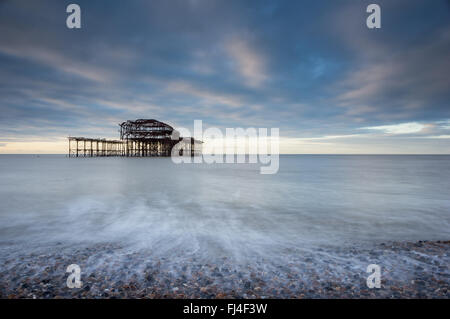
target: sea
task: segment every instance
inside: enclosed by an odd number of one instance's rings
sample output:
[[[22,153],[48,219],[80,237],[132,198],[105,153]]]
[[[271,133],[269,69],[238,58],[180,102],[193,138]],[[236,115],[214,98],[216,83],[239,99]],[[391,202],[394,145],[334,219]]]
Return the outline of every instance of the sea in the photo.
[[[362,263],[358,267],[362,272],[371,260],[355,261],[355,255],[342,252],[394,242],[399,243],[450,239],[450,155],[280,155],[278,172],[274,174],[260,174],[261,164],[175,163],[169,158],[98,157],[90,158],[70,158],[64,155],[0,155],[0,259],[10,261],[10,269],[33,261],[41,253],[49,260],[64,250],[66,255],[78,248],[112,246],[120,249],[105,250],[97,260],[84,263],[93,271],[114,260],[119,268],[129,261],[127,254],[141,254],[142,260],[158,258],[175,267],[192,263],[216,262],[226,258],[233,267],[262,266],[295,264],[299,256],[310,256],[317,267],[327,267],[333,260],[344,265],[354,262]]]

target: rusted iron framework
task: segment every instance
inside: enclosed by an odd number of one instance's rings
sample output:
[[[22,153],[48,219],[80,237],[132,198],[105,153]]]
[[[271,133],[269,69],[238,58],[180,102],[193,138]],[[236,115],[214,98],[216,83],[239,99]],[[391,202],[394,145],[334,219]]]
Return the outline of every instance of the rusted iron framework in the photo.
[[[69,157],[83,157],[106,156],[124,156],[125,154],[124,144],[123,141],[115,140],[100,139],[80,137],[69,137]]]
[[[180,146],[179,155],[188,155],[195,156],[201,154],[201,150],[202,142],[193,138],[179,137],[179,133],[174,128],[167,124],[153,119],[139,119],[135,121],[127,121],[120,124],[120,140],[113,140],[78,137],[69,137],[69,157],[84,157],[107,156],[125,156],[130,157],[171,156],[173,147],[177,144]]]

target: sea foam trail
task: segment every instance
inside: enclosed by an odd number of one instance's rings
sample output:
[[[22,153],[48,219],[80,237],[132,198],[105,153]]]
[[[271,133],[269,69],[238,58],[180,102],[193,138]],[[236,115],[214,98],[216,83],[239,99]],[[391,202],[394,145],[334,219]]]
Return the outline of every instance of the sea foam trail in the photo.
[[[209,258],[228,256],[238,258],[261,255],[277,257],[279,251],[306,250],[322,245],[349,246],[394,241],[436,240],[450,238],[450,200],[446,190],[450,188],[450,156],[282,156],[279,174],[266,176],[258,173],[258,166],[253,164],[177,165],[165,158],[108,158],[70,159],[59,156],[36,157],[26,156],[0,156],[0,241],[43,243],[114,243],[134,248],[151,248],[155,253],[180,255],[197,253]]]
[[[415,242],[419,240],[445,240],[450,238],[450,200],[446,190],[450,188],[450,156],[281,156],[280,172],[275,175],[260,175],[258,165],[175,165],[167,158],[106,158],[72,159],[61,157],[0,156],[0,242],[2,258],[12,271],[24,263],[23,275],[40,274],[48,267],[41,259],[65,275],[62,266],[68,262],[81,264],[85,271],[94,273],[101,272],[120,280],[158,269],[176,278],[184,275],[186,280],[199,271],[213,273],[218,265],[226,265],[229,271],[249,279],[254,272],[267,281],[269,274],[288,284],[290,275],[308,281],[315,277],[351,280],[355,273],[361,274],[372,260],[363,254],[383,242]],[[404,271],[397,274],[402,277],[415,267],[414,257],[409,254],[385,259],[385,265],[405,263]],[[426,270],[439,272],[439,268],[427,268],[421,265]],[[208,276],[209,280],[220,281],[217,276]],[[210,270],[202,269],[203,265],[212,265]]]
[[[181,263],[179,259],[156,256],[147,249],[133,250],[110,244],[101,244],[77,247],[60,245],[53,247],[34,247],[33,253],[24,254],[20,246],[0,247],[0,260],[4,266],[0,272],[0,297],[52,298],[57,297],[92,297],[96,298],[115,297],[148,298],[218,298],[223,297],[246,298],[352,298],[433,297],[446,298],[450,287],[449,252],[449,242],[420,242],[416,243],[390,243],[377,245],[370,248],[350,248],[340,249],[336,247],[319,248],[312,252],[291,253],[279,259],[256,257],[245,263],[239,263],[227,258],[205,261],[192,256]],[[66,266],[75,262],[81,267],[82,288],[70,289],[65,286],[67,277]],[[367,289],[367,264],[378,264],[382,270],[382,289]]]

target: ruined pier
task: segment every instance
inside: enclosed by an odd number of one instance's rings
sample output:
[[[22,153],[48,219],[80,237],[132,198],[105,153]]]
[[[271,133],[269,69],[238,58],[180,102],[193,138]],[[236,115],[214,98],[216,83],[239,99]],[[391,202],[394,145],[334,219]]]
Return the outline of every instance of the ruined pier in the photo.
[[[174,128],[167,124],[153,119],[140,119],[133,121],[127,121],[119,124],[120,140],[112,140],[97,138],[75,137],[68,137],[69,143],[69,157],[88,157],[111,156],[140,157],[167,157],[171,156],[174,146],[178,145],[177,150],[180,155],[185,155],[195,156],[201,154],[202,141],[197,140],[192,137],[180,137],[178,132]]]

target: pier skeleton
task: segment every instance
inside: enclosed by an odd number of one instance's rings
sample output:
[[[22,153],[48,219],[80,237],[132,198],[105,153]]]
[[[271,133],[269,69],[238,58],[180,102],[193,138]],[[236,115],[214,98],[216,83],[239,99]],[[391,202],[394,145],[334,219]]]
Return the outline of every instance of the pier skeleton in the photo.
[[[133,121],[127,121],[119,124],[120,140],[112,140],[96,138],[76,137],[68,137],[69,143],[69,157],[86,157],[109,156],[142,157],[167,157],[171,156],[172,149],[178,143],[183,143],[180,155],[188,155],[195,156],[201,154],[201,147],[203,142],[190,137],[180,137],[178,132],[174,128],[167,124],[153,119],[140,119]]]

